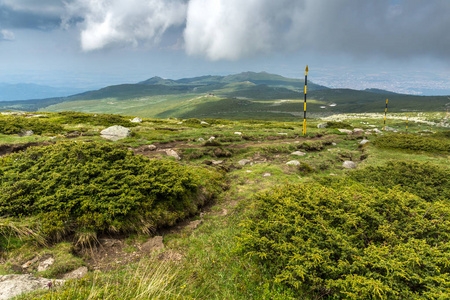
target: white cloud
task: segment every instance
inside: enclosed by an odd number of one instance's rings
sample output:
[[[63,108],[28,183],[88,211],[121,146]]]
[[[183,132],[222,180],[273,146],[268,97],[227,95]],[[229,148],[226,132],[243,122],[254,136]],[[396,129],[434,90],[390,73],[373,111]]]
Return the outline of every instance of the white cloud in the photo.
[[[9,41],[13,41],[15,40],[15,36],[13,32],[8,30],[0,30],[0,41],[2,40]]]
[[[129,0],[125,1],[117,0],[77,0],[67,5],[68,15],[65,20],[76,17],[82,18],[81,27],[81,45],[83,50],[88,51],[97,50],[107,47],[127,45],[135,46],[148,43],[153,44],[158,43],[166,30],[171,27],[181,26],[185,23],[186,9],[186,4],[181,0]]]

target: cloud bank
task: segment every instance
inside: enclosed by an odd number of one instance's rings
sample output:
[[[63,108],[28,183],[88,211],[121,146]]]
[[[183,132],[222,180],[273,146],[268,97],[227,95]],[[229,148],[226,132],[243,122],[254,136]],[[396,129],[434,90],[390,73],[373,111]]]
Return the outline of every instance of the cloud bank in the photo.
[[[0,30],[0,41],[12,41],[16,38],[15,37],[14,33],[8,30]]]
[[[336,54],[343,53],[357,57],[383,56],[393,58],[407,58],[417,56],[428,56],[443,60],[450,59],[450,36],[447,31],[450,26],[450,0],[382,0],[372,1],[350,0],[245,0],[38,0],[0,0],[0,28],[10,30],[16,28],[52,29],[58,26],[78,28],[82,50],[89,51],[118,47],[141,47],[156,46],[168,35],[177,35],[188,55],[205,57],[211,60],[233,60],[263,54],[305,50]]]

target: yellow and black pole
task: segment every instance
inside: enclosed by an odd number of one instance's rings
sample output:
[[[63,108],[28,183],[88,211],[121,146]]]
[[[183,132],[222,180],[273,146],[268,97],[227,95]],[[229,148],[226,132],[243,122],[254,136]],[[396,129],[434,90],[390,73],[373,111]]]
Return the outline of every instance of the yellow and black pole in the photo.
[[[304,111],[303,128],[303,135],[306,135],[306,110],[307,92],[307,80],[308,64],[305,69],[305,82],[304,99]]]
[[[383,131],[385,131],[386,120],[387,110],[388,103],[388,99],[386,99],[386,103],[385,110],[384,120]]]

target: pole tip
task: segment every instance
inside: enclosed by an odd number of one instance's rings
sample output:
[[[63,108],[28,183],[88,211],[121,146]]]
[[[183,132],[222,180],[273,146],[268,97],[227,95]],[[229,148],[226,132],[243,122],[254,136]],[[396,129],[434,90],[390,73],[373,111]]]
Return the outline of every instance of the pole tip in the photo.
[[[306,65],[305,71],[308,72],[308,65]]]

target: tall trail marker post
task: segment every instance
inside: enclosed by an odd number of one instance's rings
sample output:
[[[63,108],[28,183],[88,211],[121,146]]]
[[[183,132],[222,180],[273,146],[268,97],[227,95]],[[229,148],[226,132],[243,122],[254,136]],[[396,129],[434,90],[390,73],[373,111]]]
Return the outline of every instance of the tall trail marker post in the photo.
[[[385,110],[384,120],[383,131],[385,131],[386,120],[387,110],[388,103],[388,99],[386,99],[386,103]]]
[[[408,115],[406,115],[406,132],[408,132]]]
[[[308,64],[305,69],[305,82],[304,99],[304,111],[303,128],[303,135],[306,135],[306,110],[307,92],[307,80]]]

